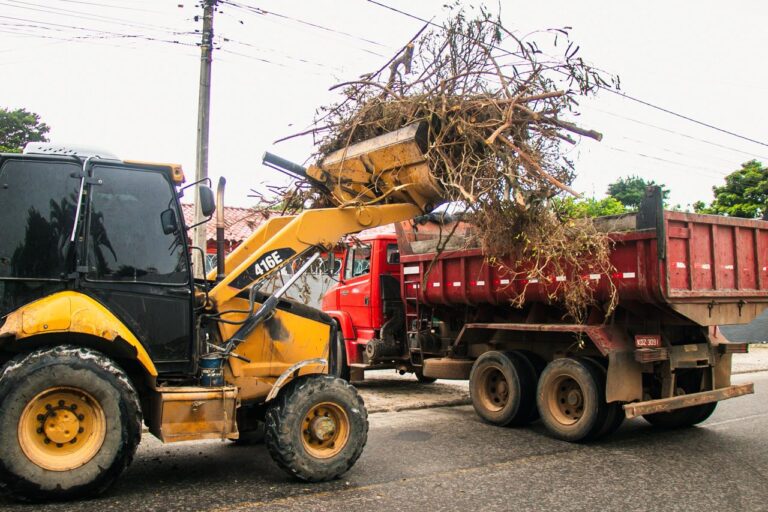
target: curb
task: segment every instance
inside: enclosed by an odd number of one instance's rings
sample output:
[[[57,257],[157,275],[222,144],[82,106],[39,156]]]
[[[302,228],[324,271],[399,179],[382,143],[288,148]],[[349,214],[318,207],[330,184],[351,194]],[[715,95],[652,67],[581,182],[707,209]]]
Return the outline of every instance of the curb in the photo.
[[[731,372],[732,375],[739,375],[744,374],[755,373],[768,372],[768,368],[758,368],[756,369],[745,369]]]
[[[423,404],[417,404],[397,406],[368,408],[368,414],[386,413],[393,412],[398,412],[412,410],[418,410],[435,408],[467,405],[471,405],[471,400],[468,398],[463,398],[459,399],[449,400],[439,402]]]

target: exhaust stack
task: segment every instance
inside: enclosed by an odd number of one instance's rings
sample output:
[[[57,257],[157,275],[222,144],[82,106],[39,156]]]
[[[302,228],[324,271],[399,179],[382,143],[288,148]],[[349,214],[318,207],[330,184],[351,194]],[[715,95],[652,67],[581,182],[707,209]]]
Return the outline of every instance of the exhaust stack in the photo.
[[[217,267],[216,281],[219,282],[225,277],[225,228],[224,205],[224,195],[226,179],[220,176],[217,187],[216,224],[216,245]]]

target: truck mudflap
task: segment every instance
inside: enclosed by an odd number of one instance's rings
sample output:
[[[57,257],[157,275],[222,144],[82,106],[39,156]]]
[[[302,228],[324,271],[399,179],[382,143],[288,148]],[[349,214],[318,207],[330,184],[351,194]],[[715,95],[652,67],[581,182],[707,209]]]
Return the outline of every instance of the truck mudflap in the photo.
[[[714,390],[687,394],[678,396],[641,402],[630,403],[623,405],[626,417],[630,419],[638,416],[670,411],[686,407],[694,406],[729,399],[748,394],[754,394],[754,383],[748,383],[740,385],[733,385]]]

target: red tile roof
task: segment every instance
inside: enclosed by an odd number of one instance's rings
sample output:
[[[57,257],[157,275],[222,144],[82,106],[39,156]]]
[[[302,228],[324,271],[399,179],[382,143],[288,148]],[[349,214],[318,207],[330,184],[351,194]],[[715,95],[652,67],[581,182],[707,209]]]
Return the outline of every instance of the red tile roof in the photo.
[[[224,207],[225,227],[225,240],[232,242],[242,242],[266,220],[265,214],[252,208],[230,207]],[[194,222],[194,205],[190,204],[182,204],[183,214],[187,225],[192,225]],[[216,225],[215,216],[206,224],[206,238],[209,240],[215,240],[216,236]]]

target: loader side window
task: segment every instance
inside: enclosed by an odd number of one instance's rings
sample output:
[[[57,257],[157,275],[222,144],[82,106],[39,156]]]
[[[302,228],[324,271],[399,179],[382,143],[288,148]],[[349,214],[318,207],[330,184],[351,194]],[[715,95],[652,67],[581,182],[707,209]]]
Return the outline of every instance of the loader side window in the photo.
[[[188,283],[188,270],[182,232],[164,234],[160,217],[161,212],[174,204],[173,190],[169,181],[159,173],[133,169],[102,167],[96,166],[94,170],[94,177],[101,179],[103,184],[92,186],[88,234],[88,279],[102,281],[137,282],[178,285]]]
[[[69,176],[81,168],[77,163],[11,159],[6,161],[0,170],[0,278],[5,277],[40,279],[60,278],[66,273],[68,265],[69,238],[72,230],[79,181]]]

